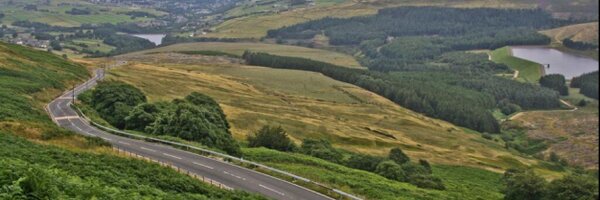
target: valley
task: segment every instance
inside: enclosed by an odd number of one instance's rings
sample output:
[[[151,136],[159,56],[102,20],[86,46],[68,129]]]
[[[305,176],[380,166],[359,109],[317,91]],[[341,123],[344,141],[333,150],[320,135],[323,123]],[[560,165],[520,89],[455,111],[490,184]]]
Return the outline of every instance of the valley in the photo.
[[[285,199],[466,199],[545,200],[598,199],[598,2],[593,0],[562,1],[506,0],[497,1],[477,0],[222,0],[28,0],[22,1],[0,0],[0,162],[7,164],[0,166],[0,199]]]

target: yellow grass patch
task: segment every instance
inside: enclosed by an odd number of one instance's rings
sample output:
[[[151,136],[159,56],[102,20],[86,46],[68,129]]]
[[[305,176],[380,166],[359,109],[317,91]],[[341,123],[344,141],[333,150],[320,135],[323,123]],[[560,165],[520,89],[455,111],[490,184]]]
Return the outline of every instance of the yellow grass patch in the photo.
[[[232,126],[231,131],[236,139],[243,140],[264,125],[282,125],[298,144],[303,138],[321,138],[330,140],[335,146],[353,151],[383,155],[392,147],[402,147],[411,157],[427,159],[435,163],[466,165],[500,171],[515,162],[531,166],[535,161],[515,156],[496,143],[484,139],[478,134],[471,133],[443,121],[429,118],[401,107],[380,96],[352,85],[336,81],[317,73],[294,70],[275,69],[234,64],[225,66],[136,63],[132,62],[128,65],[112,70],[108,73],[108,79],[116,79],[135,85],[145,92],[151,102],[162,101],[169,101],[175,98],[181,98],[193,91],[204,93],[214,98],[223,108]],[[509,163],[505,157],[512,158]]]
[[[546,35],[554,40],[554,42],[562,43],[562,40],[569,38],[575,41],[587,42],[589,43],[598,44],[598,31],[599,31],[598,27],[599,23],[597,22],[590,22],[592,23],[587,23],[571,25],[557,28],[543,31],[541,33]]]
[[[195,43],[183,43],[132,53],[128,55],[138,55],[147,53],[162,52],[193,51],[216,51],[234,54],[240,56],[247,50],[257,52],[263,52],[276,55],[284,56],[301,57],[348,67],[358,68],[362,68],[360,65],[352,56],[336,52],[318,49],[287,45],[260,43],[235,43],[213,42],[199,42]]]

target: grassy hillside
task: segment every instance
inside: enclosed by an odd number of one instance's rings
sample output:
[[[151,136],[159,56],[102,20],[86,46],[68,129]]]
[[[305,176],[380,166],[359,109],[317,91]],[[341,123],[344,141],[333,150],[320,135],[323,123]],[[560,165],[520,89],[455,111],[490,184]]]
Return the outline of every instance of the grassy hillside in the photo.
[[[490,52],[491,60],[497,63],[505,64],[514,70],[517,70],[519,74],[518,73],[517,79],[523,81],[527,82],[536,83],[542,75],[542,69],[540,64],[519,58],[512,56],[512,51],[511,53],[510,47],[504,47]]]
[[[534,111],[521,113],[513,119],[525,132],[530,139],[546,141],[548,148],[543,152],[546,157],[552,152],[556,153],[561,159],[566,159],[570,164],[597,169],[598,167],[598,101],[584,96],[579,93],[578,89],[570,88],[570,95],[563,98],[573,105],[577,105],[580,100],[584,99],[589,102],[586,106],[580,107],[575,111]]]
[[[143,18],[131,19],[131,17],[122,13],[132,9],[129,8],[113,8],[91,4],[91,3],[81,0],[63,0],[53,1],[31,0],[14,1],[2,0],[0,3],[0,13],[4,13],[6,16],[0,21],[4,24],[10,24],[15,21],[27,20],[37,22],[45,23],[56,26],[74,27],[83,24],[115,23],[134,21],[139,21],[148,20]],[[70,10],[75,7],[82,9],[86,8],[91,10],[93,14],[87,15],[71,15],[64,12]],[[37,10],[26,10],[23,8],[27,5],[33,5],[37,6]],[[143,11],[161,15],[161,13],[153,10],[145,10]],[[51,2],[48,4],[45,2]]]
[[[57,127],[44,112],[43,106],[56,96],[76,82],[84,80],[88,75],[87,69],[83,66],[69,62],[48,52],[34,50],[19,46],[0,43],[0,107],[0,169],[0,199],[119,199],[130,198],[145,199],[150,198],[167,199],[259,199],[260,197],[246,193],[225,191],[193,179],[176,171],[143,161],[115,156],[105,142],[96,138],[84,137]]]
[[[204,93],[216,99],[223,108],[232,127],[231,131],[236,139],[243,140],[265,124],[282,125],[297,143],[304,138],[321,138],[330,140],[335,146],[349,150],[379,155],[384,155],[391,147],[402,147],[412,157],[426,159],[439,164],[466,165],[498,171],[509,167],[530,165],[536,166],[537,161],[517,156],[505,149],[502,144],[483,139],[480,134],[457,127],[443,121],[432,119],[398,106],[384,98],[355,86],[336,81],[317,73],[301,71],[245,66],[234,63],[202,63],[203,59],[198,59],[196,63],[174,64],[152,59],[161,58],[158,53],[144,57],[136,56],[131,64],[108,72],[108,78],[127,82],[142,89],[151,102],[162,101],[169,101],[174,98],[179,98],[193,91]]]
[[[598,22],[593,22],[589,23],[579,24],[566,26],[548,30],[540,31],[544,34],[552,38],[554,42],[560,42],[564,39],[569,38],[575,41],[585,42],[589,43],[598,44]]]
[[[342,66],[361,68],[360,64],[351,56],[344,54],[325,50],[301,47],[296,46],[272,44],[260,43],[234,43],[212,42],[201,42],[199,43],[186,43],[178,44],[132,53],[132,55],[137,55],[146,53],[163,52],[199,51],[217,51],[241,56],[246,50],[257,52],[263,52],[276,55],[287,56],[301,57],[326,62],[333,63]]]
[[[571,25],[548,30],[541,31],[541,33],[546,35],[552,39],[552,46],[561,50],[576,54],[598,59],[598,50],[590,50],[584,51],[572,49],[563,46],[562,41],[567,38],[574,41],[590,43],[598,45],[598,22],[590,22],[592,23],[587,23]]]
[[[409,184],[389,180],[376,174],[364,171],[349,168],[312,157],[301,154],[289,153],[285,153],[262,148],[248,148],[243,150],[246,158],[258,161],[315,180],[358,195],[367,199],[436,199],[502,199],[502,194],[500,193],[501,183],[501,174],[475,168],[467,167],[440,165],[433,165],[433,174],[443,180],[448,189],[442,191],[436,190],[421,189]]]
[[[598,18],[598,1],[592,0],[568,1],[555,0],[542,2],[535,0],[504,0],[498,1],[476,0],[460,0],[456,1],[438,0],[370,0],[364,1],[342,0],[316,0],[316,5],[311,7],[302,7],[279,12],[267,12],[273,9],[262,8],[262,12],[258,12],[256,7],[249,7],[244,4],[228,13],[231,18],[220,24],[215,27],[215,31],[203,36],[204,37],[239,38],[260,38],[266,35],[267,30],[275,29],[299,23],[331,16],[332,17],[348,17],[375,14],[379,8],[401,6],[436,6],[459,7],[483,7],[506,8],[533,8],[540,7],[552,13],[557,17],[563,17],[567,18],[571,16],[575,17]]]

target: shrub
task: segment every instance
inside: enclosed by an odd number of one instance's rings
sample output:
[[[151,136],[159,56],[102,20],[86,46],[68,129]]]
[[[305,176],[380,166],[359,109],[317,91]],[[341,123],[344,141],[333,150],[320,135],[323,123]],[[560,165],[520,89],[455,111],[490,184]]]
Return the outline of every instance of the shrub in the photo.
[[[426,188],[431,189],[444,190],[446,189],[440,178],[427,175],[417,174],[419,175],[413,175],[409,177],[409,183],[410,183],[420,188]]]
[[[410,158],[399,148],[394,148],[390,150],[388,158],[393,161],[400,165],[406,163],[410,161]]]
[[[347,167],[373,172],[375,171],[379,163],[383,161],[385,159],[384,158],[373,156],[362,154],[358,154],[356,153],[351,155],[348,159],[345,164]]]
[[[330,161],[336,163],[341,163],[343,155],[336,149],[327,141],[322,139],[321,140],[309,139],[304,139],[300,149],[301,153],[315,157]]]
[[[393,161],[385,161],[380,163],[379,163],[376,168],[375,173],[392,180],[395,180],[405,182],[407,179],[406,174],[400,165]]]
[[[257,132],[256,132],[254,136],[250,136],[247,138],[250,147],[264,147],[281,151],[293,151],[296,147],[286,133],[286,131],[280,126],[274,127],[268,126],[264,126]]]
[[[504,200],[521,200],[525,199],[532,200],[541,200],[543,197],[545,191],[546,183],[544,179],[536,175],[531,170],[521,171],[512,169],[506,171],[503,180],[505,187],[503,191],[505,195]]]
[[[598,182],[591,179],[587,178],[582,175],[568,175],[563,178],[552,181],[548,186],[547,192],[546,199],[551,200],[569,200],[598,199]]]
[[[482,137],[485,139],[490,140],[494,139],[493,138],[491,134],[487,133],[483,132],[485,133],[482,133]]]
[[[581,107],[585,107],[588,103],[589,102],[584,99],[581,99],[577,104],[577,106]]]
[[[431,166],[428,162],[428,161],[420,159],[419,158],[419,163],[422,167],[426,169],[426,171],[430,174],[432,173],[432,169]]]

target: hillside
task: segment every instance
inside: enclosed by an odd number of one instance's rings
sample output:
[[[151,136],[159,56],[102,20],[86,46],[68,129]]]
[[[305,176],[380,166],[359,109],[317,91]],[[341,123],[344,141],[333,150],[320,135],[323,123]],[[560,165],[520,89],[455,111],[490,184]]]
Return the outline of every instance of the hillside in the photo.
[[[125,198],[192,199],[262,199],[258,196],[236,191],[232,192],[219,189],[172,170],[144,161],[115,155],[107,143],[97,138],[84,137],[59,128],[49,119],[44,110],[45,104],[75,83],[84,80],[89,74],[84,66],[70,62],[47,52],[39,51],[19,46],[0,43],[0,117],[0,179],[0,199],[29,199],[33,198],[54,199],[121,199]]]
[[[197,43],[184,43],[172,45],[132,53],[128,55],[137,55],[150,53],[167,52],[175,52],[191,54],[204,54],[216,51],[235,55],[241,57],[244,51],[264,52],[284,56],[292,56],[312,59],[320,61],[333,63],[338,65],[356,68],[362,68],[358,62],[352,56],[340,53],[318,49],[295,46],[261,43],[235,43],[213,42],[201,42]]]
[[[547,158],[552,152],[560,158],[573,165],[594,169],[598,169],[598,101],[579,94],[579,89],[571,88],[569,92],[571,94],[563,99],[575,105],[582,100],[589,102],[584,106],[578,106],[578,110],[538,111],[523,112],[510,120],[516,122],[516,126],[526,133],[528,137],[534,140],[540,140],[545,142],[548,148],[541,153]]]
[[[587,18],[598,19],[598,2],[593,0],[586,0],[574,2],[568,2],[557,0],[543,2],[532,0],[504,0],[500,1],[470,0],[449,1],[441,0],[371,0],[364,1],[344,0],[337,1],[323,0],[316,0],[314,6],[291,9],[286,11],[270,12],[249,12],[232,16],[222,23],[214,27],[214,31],[200,37],[238,38],[260,38],[265,36],[268,30],[275,29],[295,24],[328,17],[344,18],[358,16],[375,14],[378,9],[390,7],[405,6],[432,6],[455,7],[465,7],[518,8],[532,8],[539,7],[549,11],[557,17],[569,18],[570,16]],[[244,10],[245,5],[241,5],[240,8],[235,8],[236,11]]]
[[[296,142],[309,137],[325,138],[331,141],[334,145],[345,149],[379,155],[386,153],[392,146],[401,146],[412,156],[429,159],[436,163],[468,165],[497,171],[511,166],[516,163],[520,165],[536,165],[536,161],[516,156],[504,149],[501,144],[483,139],[480,135],[445,122],[429,118],[401,107],[378,95],[352,85],[333,80],[320,74],[310,72],[247,66],[227,61],[216,63],[212,60],[206,63],[206,56],[196,55],[196,62],[189,61],[184,64],[178,64],[168,59],[160,60],[156,59],[172,57],[171,54],[153,54],[144,56],[121,57],[134,63],[108,72],[109,78],[127,82],[140,88],[147,94],[151,102],[166,101],[183,96],[194,90],[212,96],[221,104],[232,126],[232,134],[240,141],[264,125],[283,125]]]
[[[592,22],[590,23],[578,24],[566,26],[548,30],[540,31],[544,34],[552,38],[556,42],[560,42],[568,37],[574,41],[586,42],[589,43],[598,44],[598,22]]]
[[[34,22],[44,23],[55,26],[74,27],[84,24],[91,24],[110,23],[114,24],[124,22],[132,22],[149,20],[153,18],[132,18],[124,13],[134,9],[124,7],[122,8],[110,7],[97,5],[81,0],[45,1],[34,0],[18,1],[10,1],[4,0],[0,2],[0,13],[5,13],[6,16],[0,20],[1,24],[12,24],[13,22],[26,20]],[[89,14],[70,15],[72,14],[65,13],[73,8],[88,10],[92,13]],[[165,14],[156,10],[146,9],[141,10],[142,11],[160,15]],[[28,7],[28,5],[34,5]]]
[[[590,22],[592,23],[587,23],[571,25],[548,30],[541,31],[542,34],[546,35],[552,39],[552,46],[561,50],[576,54],[593,58],[597,60],[598,58],[598,49],[580,50],[570,48],[563,44],[563,40],[568,39],[577,42],[587,43],[598,46],[598,22]]]

